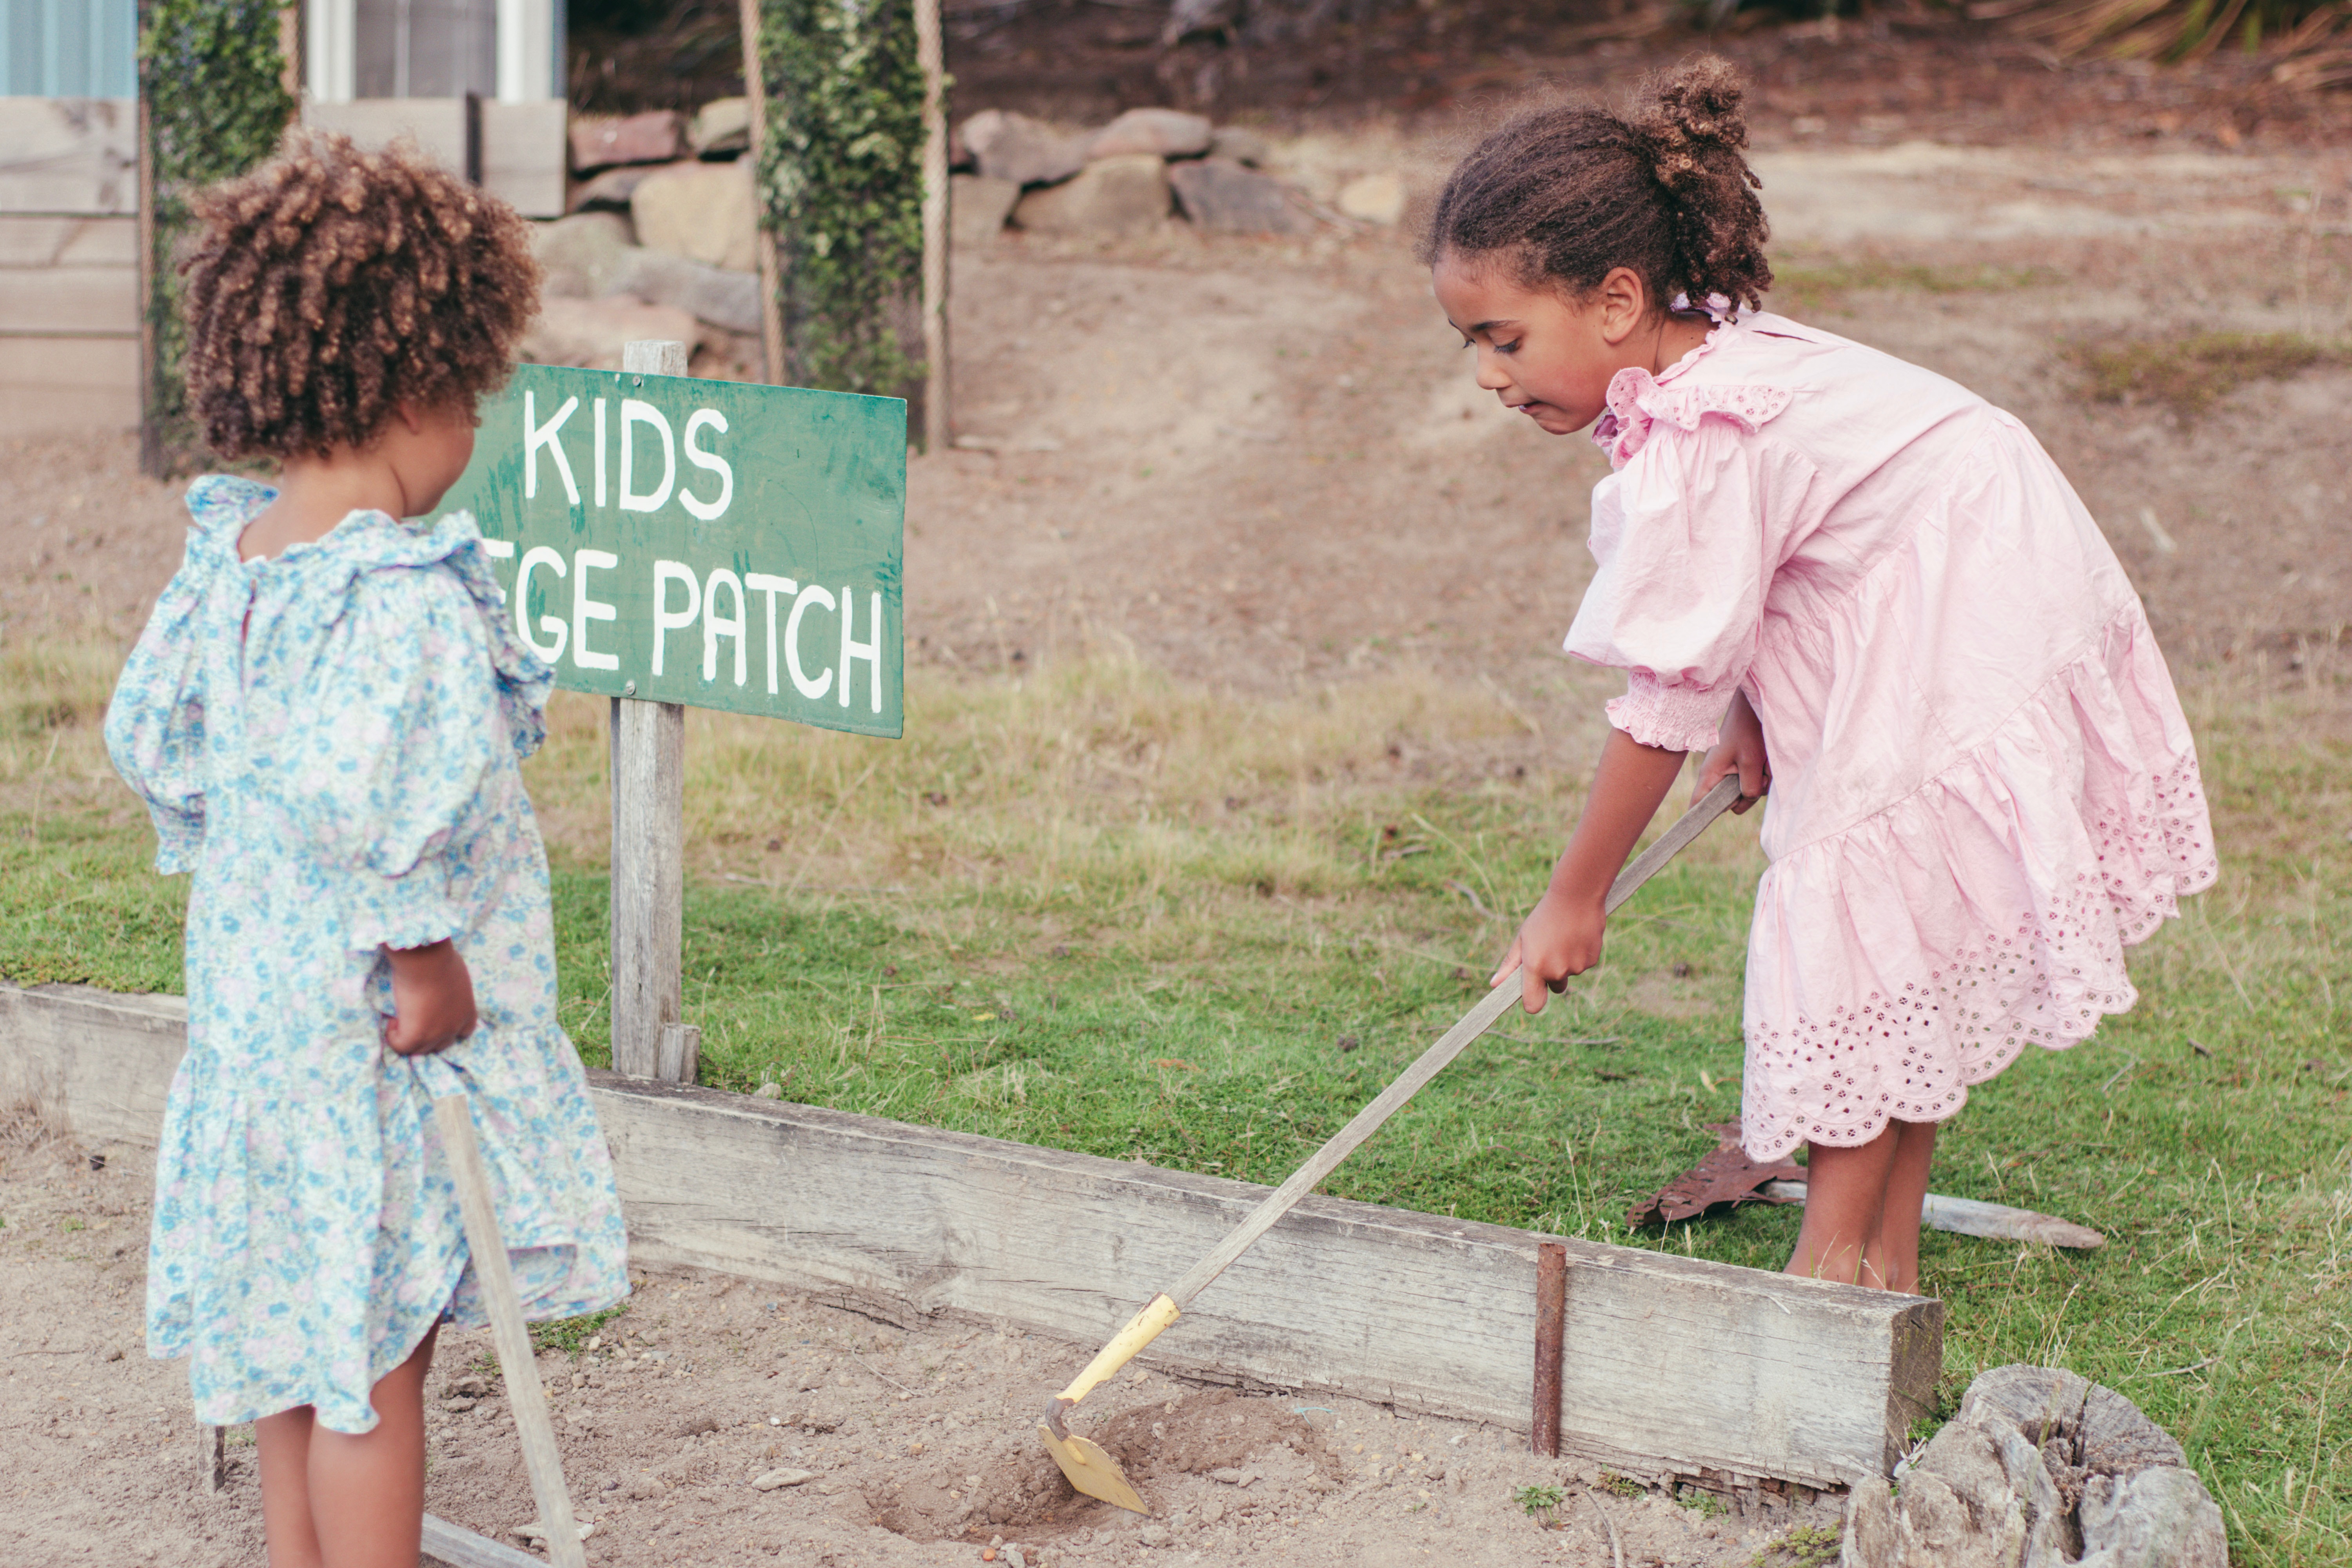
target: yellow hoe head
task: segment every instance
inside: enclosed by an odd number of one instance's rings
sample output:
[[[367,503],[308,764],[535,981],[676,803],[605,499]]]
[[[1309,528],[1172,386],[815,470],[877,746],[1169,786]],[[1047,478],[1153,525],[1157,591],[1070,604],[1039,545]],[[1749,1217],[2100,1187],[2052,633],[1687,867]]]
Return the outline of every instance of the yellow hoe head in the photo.
[[[1038,1434],[1073,1487],[1082,1493],[1147,1516],[1150,1510],[1114,1459],[1101,1447],[1084,1436],[1067,1433],[1057,1435],[1053,1427],[1066,1408],[1058,1399],[1050,1418],[1038,1422]]]
[[[1065,1417],[1092,1389],[1113,1375],[1180,1315],[1176,1303],[1164,1294],[1154,1297],[1113,1339],[1062,1394],[1054,1399],[1037,1427],[1041,1438],[1073,1487],[1079,1492],[1147,1516],[1150,1510],[1118,1464],[1097,1443],[1069,1431]]]

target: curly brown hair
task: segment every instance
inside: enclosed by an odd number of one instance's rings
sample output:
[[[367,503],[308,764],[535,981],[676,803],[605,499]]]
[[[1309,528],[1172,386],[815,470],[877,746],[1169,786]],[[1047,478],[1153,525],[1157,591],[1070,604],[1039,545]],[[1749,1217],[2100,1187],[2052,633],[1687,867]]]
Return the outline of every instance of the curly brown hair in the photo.
[[[1423,259],[1495,256],[1508,258],[1528,283],[1547,279],[1582,297],[1619,266],[1634,270],[1661,308],[1678,293],[1698,301],[1714,293],[1758,308],[1772,277],[1763,251],[1769,229],[1755,191],[1762,184],[1740,153],[1748,142],[1739,74],[1721,58],[1702,56],[1650,85],[1647,105],[1627,117],[1578,105],[1528,112],[1486,138],[1449,175],[1423,242]]]
[[[365,153],[341,134],[298,129],[276,155],[247,174],[205,189],[192,204],[200,227],[185,262],[188,392],[209,446],[222,458],[324,455],[339,445],[367,447],[399,406],[464,408],[506,379],[514,347],[538,307],[539,271],[524,222],[511,206],[443,169],[405,141]]]

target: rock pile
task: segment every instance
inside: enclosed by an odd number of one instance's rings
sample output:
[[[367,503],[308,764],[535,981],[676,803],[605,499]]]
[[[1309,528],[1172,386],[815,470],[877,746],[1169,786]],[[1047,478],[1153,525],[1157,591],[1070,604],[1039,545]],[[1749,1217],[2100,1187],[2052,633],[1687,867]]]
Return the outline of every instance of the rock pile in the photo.
[[[1203,116],[1161,108],[1137,108],[1092,131],[1066,132],[1019,113],[986,109],[961,122],[951,140],[954,238],[959,245],[987,245],[1007,226],[1047,234],[1118,236],[1149,230],[1177,216],[1211,233],[1282,235],[1312,232],[1324,217],[1291,186],[1258,167],[1269,155],[1265,141],[1241,127],[1218,127]],[[1392,224],[1402,213],[1402,188],[1393,213],[1356,215]]]
[[[696,374],[750,374],[759,364],[758,242],[747,100],[716,100],[691,115],[670,110],[574,119],[569,130],[570,216],[537,227],[537,250],[547,273],[543,315],[522,347],[527,359],[617,369],[622,344],[633,338],[663,336],[709,352]],[[1043,234],[1111,237],[1149,231],[1176,217],[1209,233],[1302,235],[1327,222],[1396,224],[1403,216],[1407,193],[1392,175],[1370,175],[1338,192],[1338,215],[1318,208],[1287,183],[1263,169],[1270,149],[1256,133],[1169,108],[1129,109],[1105,125],[1073,132],[1009,110],[985,110],[966,119],[951,135],[953,242],[961,246],[987,246],[1008,226]]]
[[[691,116],[662,110],[621,117],[576,117],[570,127],[571,216],[536,226],[536,250],[546,272],[543,313],[522,347],[525,359],[617,369],[624,342],[637,338],[669,338],[709,352],[696,374],[744,374],[757,365],[760,325],[754,210],[747,100],[732,97],[708,103]]]
[[[2228,1568],[2223,1517],[2176,1442],[2121,1394],[2063,1370],[2012,1365],[1984,1373],[1969,1386],[1958,1416],[1940,1430],[1917,1458],[1897,1469],[1897,1492],[1882,1482],[1856,1485],[1850,1499],[1840,1563],[1848,1568]]]

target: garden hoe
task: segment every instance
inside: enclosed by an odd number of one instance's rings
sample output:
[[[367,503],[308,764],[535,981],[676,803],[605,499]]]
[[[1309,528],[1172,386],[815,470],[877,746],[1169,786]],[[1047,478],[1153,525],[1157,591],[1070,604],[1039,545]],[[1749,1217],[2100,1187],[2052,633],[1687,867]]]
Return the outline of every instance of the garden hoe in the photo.
[[[1150,1512],[1117,1462],[1099,1445],[1069,1430],[1066,1417],[1091,1391],[1113,1376],[1174,1321],[1192,1300],[1465,1048],[1520,999],[1519,971],[1513,972],[1269,1196],[1169,1291],[1152,1299],[1050,1405],[1037,1430],[1070,1483],[1080,1492],[1139,1513]],[[1739,797],[1739,779],[1735,773],[1724,778],[1616,879],[1604,901],[1611,913]]]
[[[436,1121],[460,1200],[462,1218],[478,1288],[493,1332],[495,1346],[525,1460],[550,1562],[557,1568],[586,1568],[581,1530],[573,1517],[536,1356],[498,1225],[488,1179],[475,1135],[467,1097],[452,1094],[434,1100]],[[440,1531],[474,1548],[467,1562],[495,1563],[501,1553],[523,1557],[499,1544],[441,1525]]]

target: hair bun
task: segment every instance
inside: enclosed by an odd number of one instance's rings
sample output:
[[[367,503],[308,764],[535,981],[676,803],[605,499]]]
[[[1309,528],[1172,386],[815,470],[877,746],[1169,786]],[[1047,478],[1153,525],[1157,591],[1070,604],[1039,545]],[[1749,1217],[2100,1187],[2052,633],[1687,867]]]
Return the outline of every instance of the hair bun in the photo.
[[[1710,153],[1735,152],[1747,146],[1749,133],[1741,110],[1745,89],[1736,68],[1721,57],[1705,56],[1686,63],[1660,79],[1654,89],[1654,106],[1639,117],[1639,123],[1654,146],[1657,176],[1670,187],[1680,184]]]

